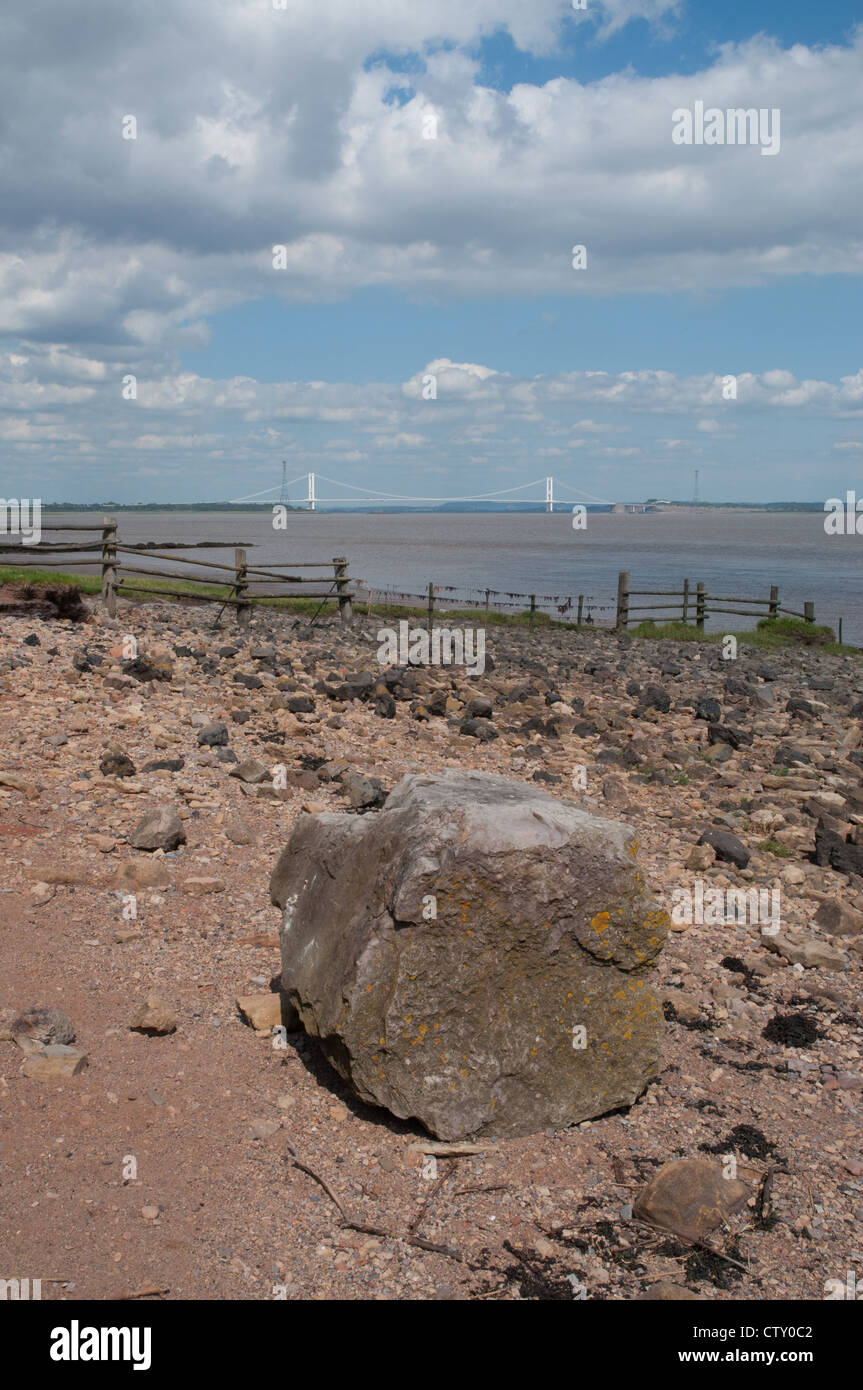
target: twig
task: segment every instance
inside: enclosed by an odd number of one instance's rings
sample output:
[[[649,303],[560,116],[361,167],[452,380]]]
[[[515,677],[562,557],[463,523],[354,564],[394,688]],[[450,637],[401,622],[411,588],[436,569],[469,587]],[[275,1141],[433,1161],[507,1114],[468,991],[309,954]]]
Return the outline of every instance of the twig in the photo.
[[[688,1237],[681,1232],[673,1228],[655,1226],[648,1222],[632,1217],[630,1221],[646,1228],[658,1236],[663,1235],[671,1235],[718,1258],[727,1262],[739,1269],[744,1273],[758,1279],[758,1275],[752,1275],[751,1269],[700,1239]]]
[[[471,1186],[455,1190],[451,1196],[456,1196],[477,1193],[484,1193],[503,1190],[507,1190],[508,1184],[502,1183],[500,1184]]]
[[[770,1210],[774,1177],[778,1173],[790,1174],[787,1167],[771,1163],[763,1175],[757,1199],[755,1218],[759,1224],[763,1224],[770,1215]]]
[[[409,1238],[414,1236],[428,1210],[450,1175],[451,1170],[448,1170],[437,1179],[407,1229]]]
[[[417,1236],[410,1229],[405,1235],[357,1221],[350,1216],[342,1202],[325,1179],[301,1159],[289,1140],[287,1145],[293,1165],[304,1172],[320,1185],[327,1194],[341,1215],[343,1226],[359,1233],[367,1234],[392,1240],[400,1240],[409,1245],[434,1253],[442,1254],[475,1270],[483,1270],[483,1266],[475,1265],[453,1247],[432,1242]]]

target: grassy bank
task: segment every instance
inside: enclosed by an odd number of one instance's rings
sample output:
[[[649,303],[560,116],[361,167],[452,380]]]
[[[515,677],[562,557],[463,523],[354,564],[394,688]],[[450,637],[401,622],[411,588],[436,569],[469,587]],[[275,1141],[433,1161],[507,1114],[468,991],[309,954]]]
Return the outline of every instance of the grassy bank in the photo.
[[[837,642],[831,627],[784,617],[773,620],[761,619],[755,628],[728,633],[700,631],[695,625],[676,622],[661,624],[646,620],[628,630],[628,635],[637,640],[721,644],[727,636],[734,636],[739,644],[766,650],[777,650],[793,646],[816,646],[821,650],[835,654],[861,656],[861,649]],[[88,595],[99,595],[101,588],[100,577],[94,574],[78,575],[27,566],[0,565],[0,582],[71,583]],[[471,623],[489,627],[528,627],[532,617],[527,610],[510,614],[480,609],[435,609],[435,620],[442,625]],[[208,585],[182,579],[162,580],[136,575],[135,584],[157,596],[167,583],[183,597],[218,598],[230,593],[230,586]],[[401,604],[360,603],[354,606],[355,615],[379,618],[389,623],[404,619],[423,626],[427,619],[427,609]],[[280,598],[251,598],[252,605],[283,610],[299,614],[332,614],[338,610],[335,601],[298,597]],[[572,630],[596,634],[607,633],[612,629],[598,625],[578,625],[554,620],[547,613],[536,611],[533,616],[533,627]],[[128,597],[145,601],[143,594]]]

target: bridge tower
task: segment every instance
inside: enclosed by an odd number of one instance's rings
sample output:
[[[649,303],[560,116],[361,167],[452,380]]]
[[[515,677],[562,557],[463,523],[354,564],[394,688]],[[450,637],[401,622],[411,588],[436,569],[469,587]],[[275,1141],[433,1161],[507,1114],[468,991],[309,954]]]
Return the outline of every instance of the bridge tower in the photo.
[[[308,475],[308,500],[310,511],[316,511],[315,481],[315,474],[311,471]]]
[[[546,485],[546,511],[552,514],[554,505],[553,490],[554,477],[546,477],[545,481]]]

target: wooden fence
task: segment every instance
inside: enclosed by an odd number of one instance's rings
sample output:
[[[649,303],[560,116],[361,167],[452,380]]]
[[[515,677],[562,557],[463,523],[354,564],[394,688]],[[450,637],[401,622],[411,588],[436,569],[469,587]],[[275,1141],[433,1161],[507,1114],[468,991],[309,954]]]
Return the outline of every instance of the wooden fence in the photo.
[[[182,598],[234,607],[239,625],[248,626],[254,600],[286,597],[321,599],[321,607],[329,598],[337,602],[340,622],[351,622],[353,596],[346,557],[336,557],[329,561],[292,563],[289,573],[280,565],[249,565],[246,548],[235,547],[233,565],[162,553],[148,545],[122,545],[116,517],[103,516],[99,539],[66,544],[44,543],[34,546],[1,546],[0,551],[15,554],[14,563],[37,565],[39,559],[49,555],[55,564],[59,555],[82,557],[62,560],[62,568],[101,565],[101,595],[109,616],[115,616],[118,596],[133,593],[154,597]],[[163,587],[155,588],[134,582],[139,576],[192,583],[227,591],[216,595]],[[194,567],[194,573],[174,572],[126,561],[124,556]],[[43,532],[100,532],[94,524],[66,525],[42,525]],[[332,580],[326,575],[299,575],[293,570],[331,570]],[[213,548],[213,542],[182,544],[182,549]],[[315,585],[315,590],[284,590],[285,585]],[[272,592],[273,586],[282,586],[281,592]]]
[[[625,631],[635,613],[643,615],[633,620],[637,622],[646,621],[644,615],[663,611],[662,621],[681,621],[687,624],[693,617],[697,628],[703,629],[708,616],[720,613],[748,617],[776,619],[783,614],[815,623],[814,602],[806,601],[802,612],[783,607],[780,603],[778,586],[771,586],[768,598],[750,598],[709,595],[703,582],[698,582],[693,590],[688,579],[684,580],[682,589],[660,591],[636,590],[630,589],[630,572],[619,572],[618,584],[615,629]],[[676,601],[667,603],[630,604],[631,597],[668,598]],[[747,606],[742,608],[722,606],[730,604]]]
[[[560,622],[594,625],[593,613],[614,612],[614,604],[601,604],[594,595],[546,595],[513,591],[500,591],[489,588],[460,590],[453,586],[429,583],[426,592],[419,593],[384,587],[371,587],[358,580],[354,598],[358,606],[366,605],[366,614],[370,613],[373,603],[385,606],[400,606],[407,601],[410,606],[424,605],[432,623],[435,611],[445,615],[447,608],[472,609],[485,613],[513,610],[529,613],[531,623],[538,612],[553,616],[555,611]]]

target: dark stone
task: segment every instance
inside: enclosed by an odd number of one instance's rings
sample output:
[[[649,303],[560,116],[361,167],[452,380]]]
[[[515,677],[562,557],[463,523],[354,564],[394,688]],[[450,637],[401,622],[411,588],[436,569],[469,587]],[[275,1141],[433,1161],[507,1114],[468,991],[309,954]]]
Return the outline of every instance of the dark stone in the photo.
[[[743,730],[719,723],[711,723],[708,727],[708,740],[711,745],[722,743],[729,745],[733,749],[737,749],[743,745],[750,745],[753,741],[753,736]]]
[[[103,775],[123,778],[135,776],[136,768],[134,762],[120,748],[112,748],[105,753],[99,763],[99,768]]]
[[[718,724],[721,719],[721,707],[718,701],[710,697],[702,696],[698,698],[695,709],[695,718],[707,721],[712,724]]]
[[[669,712],[671,705],[671,699],[668,693],[661,687],[649,683],[640,696],[638,710],[642,712],[649,708],[654,708],[662,713]]]
[[[459,731],[462,736],[474,737],[483,742],[489,742],[499,737],[498,732],[488,720],[480,719],[467,719],[459,726]]]
[[[227,746],[229,739],[227,727],[223,723],[215,722],[200,729],[197,738],[198,746],[217,747]]]
[[[144,765],[142,769],[143,773],[165,770],[171,772],[178,772],[184,767],[185,759],[181,756],[174,759],[166,759],[151,761]]]
[[[750,853],[738,838],[728,831],[721,830],[711,827],[707,827],[697,843],[711,845],[714,849],[719,860],[733,863],[740,869],[746,868],[751,857]]]

